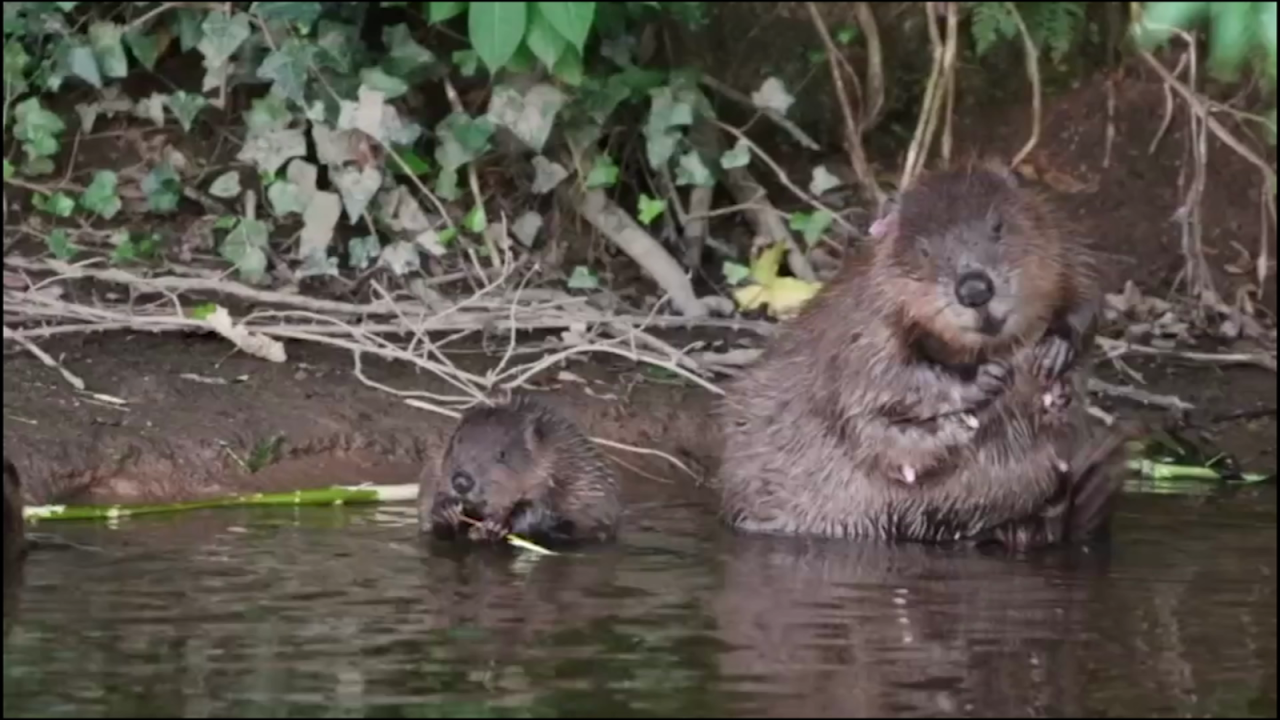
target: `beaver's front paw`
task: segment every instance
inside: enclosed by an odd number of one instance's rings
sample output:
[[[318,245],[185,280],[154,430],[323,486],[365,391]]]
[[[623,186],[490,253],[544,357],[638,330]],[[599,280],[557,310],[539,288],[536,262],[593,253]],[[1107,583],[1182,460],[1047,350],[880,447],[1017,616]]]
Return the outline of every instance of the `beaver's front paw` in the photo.
[[[1046,381],[1054,381],[1063,376],[1075,363],[1077,356],[1077,351],[1073,343],[1067,338],[1057,335],[1047,335],[1034,346],[1032,357],[1033,369],[1037,376]]]
[[[985,362],[977,368],[975,376],[964,394],[965,405],[964,410],[971,411],[982,409],[999,397],[1013,384],[1014,372],[1011,364],[1003,360]]]

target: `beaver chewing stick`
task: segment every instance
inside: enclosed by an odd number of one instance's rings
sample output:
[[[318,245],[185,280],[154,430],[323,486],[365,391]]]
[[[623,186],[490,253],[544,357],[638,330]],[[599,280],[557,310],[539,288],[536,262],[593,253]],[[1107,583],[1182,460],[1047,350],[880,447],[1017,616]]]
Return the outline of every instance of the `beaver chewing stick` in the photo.
[[[720,411],[726,441],[720,474],[723,512],[728,522],[743,531],[933,541],[976,538],[1008,523],[1037,522],[1064,485],[1085,479],[1107,493],[1111,454],[1104,458],[1080,457],[1087,470],[1077,473],[1070,460],[1087,441],[1084,403],[1061,403],[1045,391],[1074,392],[1063,379],[1085,372],[1076,362],[1092,342],[1101,295],[1091,251],[1038,196],[1020,187],[1010,174],[987,166],[927,174],[904,192],[898,205],[872,227],[872,242],[850,254],[840,272],[793,321],[783,326],[756,364],[730,384]],[[1037,533],[1020,532],[1003,537],[1031,537]]]
[[[439,466],[423,472],[420,494],[420,528],[443,540],[462,536],[472,540],[495,541],[511,532],[537,542],[549,543],[613,539],[621,512],[618,480],[598,448],[571,421],[532,396],[518,395],[503,405],[470,409],[462,418],[450,439]]]

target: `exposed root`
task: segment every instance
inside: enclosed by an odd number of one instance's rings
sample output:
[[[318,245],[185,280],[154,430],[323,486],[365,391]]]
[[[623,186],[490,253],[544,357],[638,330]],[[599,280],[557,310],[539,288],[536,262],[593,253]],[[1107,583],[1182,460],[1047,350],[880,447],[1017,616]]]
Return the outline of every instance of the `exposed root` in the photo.
[[[861,111],[859,121],[860,130],[864,134],[877,125],[883,113],[885,92],[884,87],[883,52],[875,17],[868,2],[855,2],[852,7],[865,41],[868,58],[867,63],[865,87],[866,91],[865,104]]]
[[[876,208],[880,207],[884,200],[884,195],[879,187],[867,161],[857,121],[854,117],[851,103],[847,93],[837,59],[839,52],[815,3],[809,1],[806,5],[814,25],[826,47],[831,78],[840,103],[845,126],[845,144],[851,167],[857,177],[865,198],[873,203]]]
[[[939,32],[935,18],[937,14],[937,3],[925,2],[926,21],[933,53],[933,65],[926,87],[924,101],[918,118],[916,130],[908,150],[899,184],[900,188],[907,188],[924,169],[939,121],[944,108],[949,85],[954,83],[958,36],[958,8],[956,3],[945,3],[945,13],[947,20],[947,32],[945,41]],[[948,121],[946,127],[951,127]]]
[[[1032,88],[1032,128],[1030,137],[1011,162],[1011,166],[1016,167],[1029,155],[1038,143],[1041,130],[1042,116],[1042,90],[1039,70],[1038,49],[1024,20],[1013,2],[1007,2],[1006,4],[1016,23],[1023,41],[1026,58],[1026,73]]]

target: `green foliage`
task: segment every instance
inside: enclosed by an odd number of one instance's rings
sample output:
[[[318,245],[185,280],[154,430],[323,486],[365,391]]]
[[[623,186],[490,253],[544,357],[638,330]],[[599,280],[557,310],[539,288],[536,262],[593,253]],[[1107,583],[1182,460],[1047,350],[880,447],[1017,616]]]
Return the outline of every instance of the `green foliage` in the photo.
[[[1054,64],[1060,64],[1074,48],[1085,26],[1086,2],[1021,2],[1014,4],[1036,46],[1049,57]],[[1013,12],[1007,2],[969,2],[971,12],[970,27],[975,53],[981,58],[994,47],[1004,42],[1021,42],[1019,29]]]
[[[1277,23],[1276,2],[1150,2],[1145,5],[1143,21],[1138,31],[1139,39],[1150,48],[1169,38],[1172,29],[1196,29],[1207,24],[1209,32],[1210,68],[1221,77],[1232,78],[1244,64],[1254,64],[1274,87],[1277,63],[1276,52]]]

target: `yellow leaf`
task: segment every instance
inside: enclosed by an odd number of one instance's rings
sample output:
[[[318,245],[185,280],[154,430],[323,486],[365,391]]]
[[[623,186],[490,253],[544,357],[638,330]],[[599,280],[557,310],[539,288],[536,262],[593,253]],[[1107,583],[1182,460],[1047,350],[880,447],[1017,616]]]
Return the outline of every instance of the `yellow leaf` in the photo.
[[[768,303],[771,315],[775,317],[794,314],[819,291],[821,284],[816,282],[809,282],[791,277],[783,277],[776,279],[768,289]]]
[[[755,284],[750,284],[734,290],[733,294],[735,301],[742,310],[749,311],[757,308],[765,302],[767,291],[765,287]]]
[[[787,248],[785,243],[776,243],[758,256],[751,264],[751,277],[758,284],[767,286],[777,278],[782,257]]]

